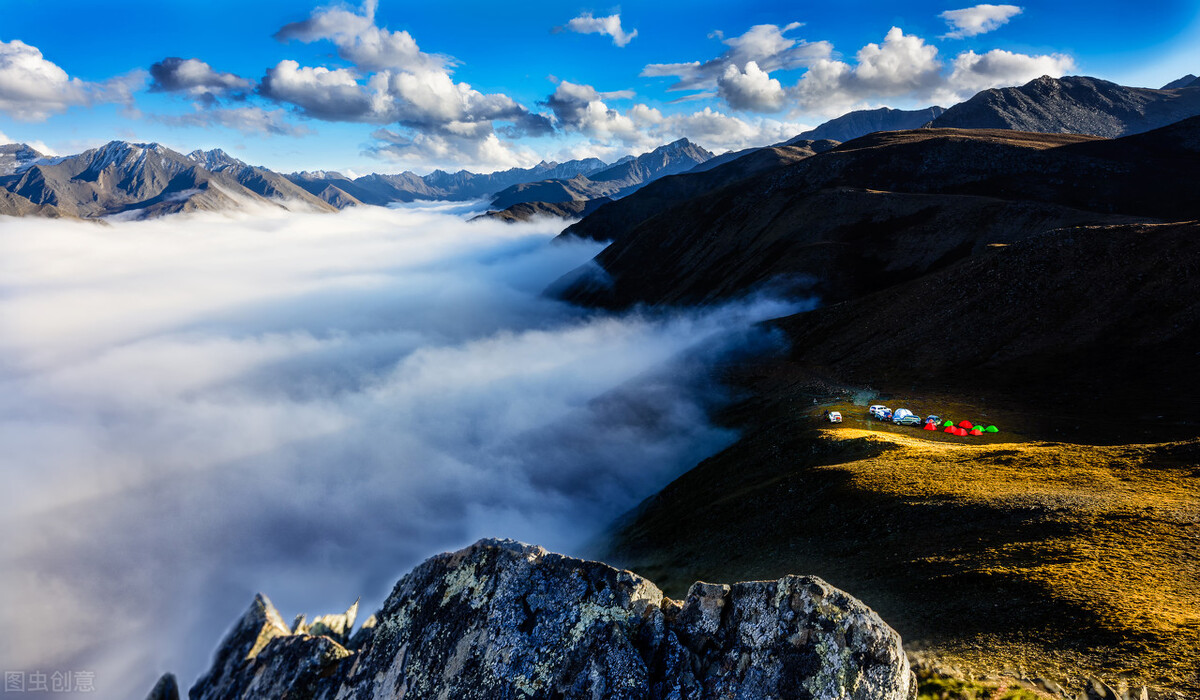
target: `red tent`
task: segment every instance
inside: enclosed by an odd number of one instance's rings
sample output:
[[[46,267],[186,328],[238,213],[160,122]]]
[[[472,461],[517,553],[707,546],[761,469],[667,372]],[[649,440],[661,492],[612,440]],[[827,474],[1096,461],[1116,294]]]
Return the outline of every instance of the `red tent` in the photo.
[[[967,436],[968,432],[965,428],[960,427],[956,429],[956,434],[959,436]]]
[[[972,423],[968,420],[964,420],[957,424],[960,427],[969,430],[974,427]]]
[[[974,427],[970,432],[970,435],[977,436],[982,436],[983,434],[983,430],[978,427]]]
[[[935,424],[931,423],[926,423],[923,428],[923,429],[928,431],[932,431],[936,430]]]
[[[956,434],[956,428],[952,426],[948,426],[944,428],[943,432],[947,433]]]

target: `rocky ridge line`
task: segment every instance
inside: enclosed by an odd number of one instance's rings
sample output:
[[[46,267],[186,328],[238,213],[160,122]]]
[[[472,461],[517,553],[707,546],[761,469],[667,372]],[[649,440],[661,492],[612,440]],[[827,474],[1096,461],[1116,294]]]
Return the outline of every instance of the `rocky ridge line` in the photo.
[[[861,602],[815,577],[788,576],[776,581],[693,585],[685,601],[672,601],[647,579],[600,563],[570,558],[509,540],[483,540],[461,551],[432,557],[402,579],[379,611],[350,637],[356,606],[344,615],[320,617],[320,627],[299,622],[292,630],[266,598],[260,594],[217,649],[212,668],[188,693],[192,699],[297,697],[310,698],[642,698],[692,700],[711,698],[774,698],[904,700],[916,697],[916,684],[897,633]]]

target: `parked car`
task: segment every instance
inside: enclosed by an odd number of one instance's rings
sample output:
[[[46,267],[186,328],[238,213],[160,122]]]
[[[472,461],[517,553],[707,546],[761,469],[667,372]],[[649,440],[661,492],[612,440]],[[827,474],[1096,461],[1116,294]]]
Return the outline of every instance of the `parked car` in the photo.
[[[930,414],[924,421],[925,425],[931,423],[938,426],[941,422],[941,417],[934,414]]]
[[[905,408],[898,408],[893,412],[893,416],[892,418],[893,422],[899,423],[902,418],[909,415],[913,415],[911,411]]]
[[[827,415],[828,421],[831,423],[842,423],[842,417],[840,412],[835,411],[833,412],[828,412]]]
[[[877,416],[878,412],[886,408],[885,406],[881,405],[871,405],[868,410],[870,415],[874,417]]]
[[[885,407],[876,413],[876,419],[883,421],[891,420],[893,414],[892,409]]]
[[[910,412],[902,416],[893,416],[893,422],[898,425],[919,426],[923,423],[922,422],[919,416]]]

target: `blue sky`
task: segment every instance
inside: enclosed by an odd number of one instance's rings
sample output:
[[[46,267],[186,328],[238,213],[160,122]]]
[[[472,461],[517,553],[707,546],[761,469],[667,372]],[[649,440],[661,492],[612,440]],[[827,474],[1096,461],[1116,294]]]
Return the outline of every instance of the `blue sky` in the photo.
[[[1148,4],[1057,1],[985,5],[954,2],[666,2],[602,5],[549,2],[345,3],[215,0],[196,2],[0,0],[0,135],[66,154],[114,139],[157,141],[180,150],[220,147],[245,160],[278,169],[340,169],[354,172],[449,169],[488,170],[591,155],[610,159],[686,136],[715,151],[772,143],[851,109],[881,106],[911,108],[959,101],[986,87],[1019,84],[1045,73],[1090,75],[1132,85],[1157,87],[1186,73],[1200,73],[1200,3],[1168,0]]]

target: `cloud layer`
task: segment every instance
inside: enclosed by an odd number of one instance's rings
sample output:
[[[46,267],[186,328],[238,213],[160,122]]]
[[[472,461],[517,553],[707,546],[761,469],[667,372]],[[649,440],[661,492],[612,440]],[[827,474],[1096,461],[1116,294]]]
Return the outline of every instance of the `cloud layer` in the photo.
[[[378,604],[396,578],[424,556],[486,536],[512,536],[571,551],[600,526],[733,438],[704,418],[724,393],[710,381],[709,363],[736,348],[770,347],[775,340],[748,330],[750,322],[794,310],[765,300],[693,314],[594,316],[538,296],[542,287],[598,252],[595,243],[547,245],[559,225],[470,224],[431,207],[399,211],[365,208],[334,215],[268,214],[242,219],[208,216],[95,226],[81,223],[19,220],[0,230],[0,362],[0,527],[0,595],[22,604],[0,607],[0,655],[10,667],[94,669],[97,689],[106,697],[140,697],[160,672],[172,669],[188,684],[204,666],[224,630],[261,589],[288,614],[340,610],[361,594],[368,609]]]

